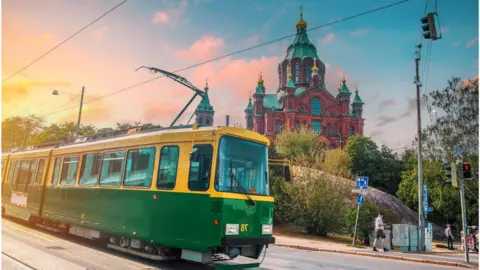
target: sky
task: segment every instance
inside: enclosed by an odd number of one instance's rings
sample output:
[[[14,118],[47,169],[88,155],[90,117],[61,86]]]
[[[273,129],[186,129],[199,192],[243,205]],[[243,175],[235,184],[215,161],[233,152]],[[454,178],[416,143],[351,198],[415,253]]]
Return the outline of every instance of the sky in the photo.
[[[260,1],[218,0],[143,0],[127,2],[16,76],[2,84],[2,119],[15,115],[25,116],[31,114],[45,117],[46,122],[59,123],[77,120],[81,89],[85,86],[85,92],[82,125],[92,124],[98,127],[114,127],[115,123],[136,122],[168,125],[193,95],[192,91],[164,77],[135,87],[130,87],[158,76],[145,70],[134,71],[141,66],[150,66],[173,71],[295,33],[295,26],[299,19],[300,5],[303,5],[304,19],[310,28],[393,3],[398,0],[295,0],[266,0]],[[310,40],[316,45],[319,57],[327,66],[327,90],[334,94],[344,73],[351,91],[358,85],[359,93],[364,102],[365,134],[379,144],[385,144],[394,149],[411,145],[416,129],[415,84],[414,48],[421,42],[421,23],[426,3],[428,12],[435,10],[435,0],[413,0],[391,8],[308,32]],[[122,1],[120,0],[90,0],[74,1],[52,0],[2,0],[2,79],[8,77]],[[250,93],[254,92],[259,72],[262,72],[267,92],[274,93],[278,86],[277,66],[285,56],[286,48],[294,39],[289,38],[183,71],[177,74],[185,77],[198,87],[203,88],[208,78],[210,100],[215,110],[215,125],[225,125],[225,115],[230,115],[230,123],[245,124],[244,112]],[[424,39],[420,69],[422,94],[445,87],[452,76],[470,79],[478,75],[478,0],[438,0],[437,6],[442,38],[432,42],[429,69],[425,71],[428,41]],[[198,97],[178,122],[185,124],[200,100]],[[425,108],[422,112],[422,125],[429,125],[431,118]],[[52,89],[57,89],[60,95],[52,95]]]

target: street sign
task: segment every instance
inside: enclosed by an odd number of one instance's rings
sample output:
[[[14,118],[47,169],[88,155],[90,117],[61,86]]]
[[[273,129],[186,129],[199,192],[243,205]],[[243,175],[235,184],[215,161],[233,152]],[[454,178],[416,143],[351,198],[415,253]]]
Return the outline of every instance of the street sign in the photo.
[[[368,189],[368,177],[360,176],[362,177],[357,177],[356,182],[356,186],[354,186],[358,189]]]
[[[364,198],[363,194],[359,194],[357,198],[357,203],[360,207],[361,206],[364,204]]]
[[[463,157],[462,154],[462,150],[460,146],[456,146],[455,149],[455,154],[458,158],[462,158]]]

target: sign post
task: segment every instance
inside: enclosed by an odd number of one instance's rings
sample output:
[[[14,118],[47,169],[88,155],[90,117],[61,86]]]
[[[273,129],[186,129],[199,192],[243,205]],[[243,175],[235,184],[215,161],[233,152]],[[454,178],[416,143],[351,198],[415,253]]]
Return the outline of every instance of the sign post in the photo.
[[[360,189],[360,193],[357,198],[357,207],[355,224],[354,233],[352,244],[352,248],[355,245],[356,235],[357,226],[360,207],[364,204],[365,200],[362,192],[364,189],[368,189],[368,177],[358,177],[356,180],[356,188],[359,189]]]

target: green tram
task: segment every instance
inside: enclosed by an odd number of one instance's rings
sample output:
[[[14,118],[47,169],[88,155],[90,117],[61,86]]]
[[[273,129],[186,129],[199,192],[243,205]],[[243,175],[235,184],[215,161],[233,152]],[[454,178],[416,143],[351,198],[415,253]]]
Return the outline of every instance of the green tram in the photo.
[[[268,150],[269,140],[260,134],[245,129],[230,127],[200,127],[193,125],[180,128],[169,128],[140,131],[115,137],[98,139],[84,138],[82,142],[61,146],[2,154],[2,213],[35,223],[42,227],[91,239],[102,239],[111,248],[156,260],[181,259],[203,263],[230,261],[238,256],[248,257],[256,260],[245,267],[256,267],[264,247],[275,242],[272,232],[274,198],[269,195],[268,166]],[[285,168],[286,180],[290,180],[290,170],[287,164]]]

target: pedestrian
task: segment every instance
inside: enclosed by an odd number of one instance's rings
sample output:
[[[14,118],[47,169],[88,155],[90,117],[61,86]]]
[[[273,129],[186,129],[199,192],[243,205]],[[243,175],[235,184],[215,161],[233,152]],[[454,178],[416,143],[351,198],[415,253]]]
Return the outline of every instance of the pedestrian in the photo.
[[[382,247],[384,251],[385,252],[390,251],[386,248],[385,247],[385,235],[384,231],[383,214],[380,212],[377,217],[375,221],[375,239],[373,245],[373,251],[378,251],[376,248],[376,246],[377,238],[380,237],[382,238]]]
[[[447,224],[447,228],[445,230],[445,234],[447,241],[447,248],[450,250],[454,250],[453,245],[453,241],[454,239],[451,228],[451,224]]]

